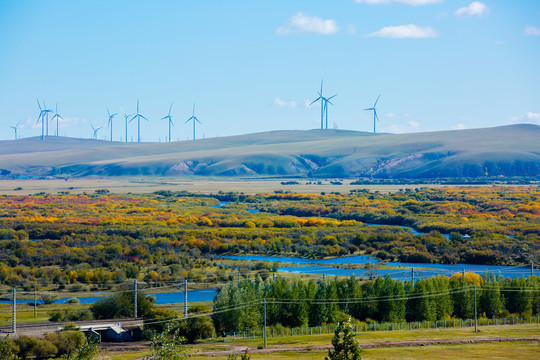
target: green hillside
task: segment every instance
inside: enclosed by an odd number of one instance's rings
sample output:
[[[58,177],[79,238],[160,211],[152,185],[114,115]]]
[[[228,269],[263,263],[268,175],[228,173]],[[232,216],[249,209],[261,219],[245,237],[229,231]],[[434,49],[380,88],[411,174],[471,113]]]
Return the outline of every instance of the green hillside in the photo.
[[[111,176],[142,175],[177,176],[188,175],[217,176],[277,176],[409,178],[508,176],[540,176],[540,126],[522,124],[492,128],[392,135],[339,130],[276,131],[236,136],[167,143],[124,143],[57,137],[49,137],[42,141],[37,137],[6,141],[0,141],[0,171],[5,176]]]

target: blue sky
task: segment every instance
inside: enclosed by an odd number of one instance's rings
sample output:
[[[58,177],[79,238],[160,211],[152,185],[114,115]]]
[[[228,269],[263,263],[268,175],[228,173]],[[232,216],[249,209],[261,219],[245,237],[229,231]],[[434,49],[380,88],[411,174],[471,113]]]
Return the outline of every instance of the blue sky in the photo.
[[[113,123],[113,139],[124,140],[123,109],[132,115],[140,98],[140,112],[151,121],[141,123],[142,141],[164,141],[168,133],[167,122],[162,120],[173,100],[173,140],[192,138],[192,128],[183,122],[191,116],[192,105],[196,102],[196,114],[202,123],[196,137],[211,137],[287,129],[311,129],[320,127],[320,106],[305,106],[315,98],[323,78],[325,95],[338,94],[329,110],[329,127],[362,131],[373,131],[372,115],[363,109],[371,106],[380,93],[378,131],[395,133],[484,127],[523,122],[540,124],[540,0],[486,0],[479,2],[455,0],[408,0],[246,1],[199,0],[187,1],[58,1],[2,0],[0,6],[0,139],[11,139],[15,135],[9,126],[21,121],[17,132],[24,137],[41,135],[41,128],[35,124],[39,111],[36,98],[54,108],[56,102],[64,119],[60,124],[60,136],[91,137],[91,125],[103,127],[98,138],[109,137],[106,108],[119,113]],[[129,124],[129,139],[137,139],[136,123]],[[50,134],[56,129],[51,123]]]

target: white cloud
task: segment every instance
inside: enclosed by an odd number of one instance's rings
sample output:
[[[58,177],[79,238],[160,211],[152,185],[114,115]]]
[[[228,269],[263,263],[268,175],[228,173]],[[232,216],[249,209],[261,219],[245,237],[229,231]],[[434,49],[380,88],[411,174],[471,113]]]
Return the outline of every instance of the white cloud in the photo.
[[[481,16],[485,15],[490,12],[489,11],[488,7],[483,3],[476,1],[475,1],[465,7],[461,8],[460,8],[453,14],[456,16]]]
[[[440,3],[443,1],[441,0],[353,0],[357,3],[364,3],[369,5],[390,4],[395,3],[399,4],[403,4],[413,6],[424,5]]]
[[[417,129],[420,125],[421,124],[415,121],[408,121],[407,124],[409,127]]]
[[[451,129],[456,130],[462,130],[466,128],[464,124],[463,123],[459,123],[459,124],[452,126]]]
[[[524,31],[524,35],[527,36],[540,36],[540,28],[530,26],[526,26]]]
[[[393,26],[388,26],[381,29],[365,36],[369,37],[392,38],[433,38],[437,37],[437,32],[432,28],[428,26],[426,27],[422,27],[412,24],[407,25]]]
[[[521,123],[525,122],[528,123],[539,124],[540,126],[540,113],[529,112],[525,112],[527,113],[521,115],[510,118],[511,123]]]
[[[393,118],[396,116],[394,113],[389,113],[385,114],[386,117]]]
[[[304,100],[304,105],[306,108],[310,108],[316,105],[317,104],[311,104],[313,100],[307,99]]]
[[[325,35],[336,34],[339,30],[337,23],[331,19],[325,20],[315,16],[310,16],[299,12],[288,20],[287,25],[279,27],[276,31],[276,35],[301,34],[310,34]]]
[[[297,102],[293,101],[287,101],[276,97],[273,102],[273,105],[280,107],[288,107],[293,108],[297,106],[298,105]]]

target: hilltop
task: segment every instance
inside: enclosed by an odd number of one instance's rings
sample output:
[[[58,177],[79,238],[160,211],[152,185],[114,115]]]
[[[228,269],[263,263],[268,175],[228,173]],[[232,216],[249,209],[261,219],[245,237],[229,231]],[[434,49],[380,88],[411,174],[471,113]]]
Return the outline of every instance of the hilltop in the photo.
[[[275,176],[369,178],[417,178],[506,176],[539,176],[540,170],[540,126],[520,124],[507,126],[479,129],[402,134],[374,134],[363,132],[339,130],[276,131],[235,136],[166,143],[125,143],[61,137],[48,137],[43,141],[38,137],[0,141],[0,173],[5,177],[34,177],[57,176],[74,177],[97,176],[137,176],[141,175],[178,176],[194,175],[205,176]]]

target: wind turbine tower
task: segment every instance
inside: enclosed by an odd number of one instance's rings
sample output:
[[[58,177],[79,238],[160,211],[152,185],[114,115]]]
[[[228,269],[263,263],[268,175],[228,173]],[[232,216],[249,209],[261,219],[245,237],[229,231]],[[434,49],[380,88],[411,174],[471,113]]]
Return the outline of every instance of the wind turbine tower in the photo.
[[[168,141],[171,142],[171,125],[174,126],[172,119],[171,112],[173,104],[172,102],[169,109],[168,115],[162,118],[161,120],[169,119],[168,120],[168,131],[169,129],[168,137]]]
[[[193,121],[193,138],[195,141],[195,129],[196,123],[197,121],[200,125],[201,123],[194,114],[195,104],[194,102],[192,116],[184,123],[188,123],[189,121]]]
[[[19,139],[18,138],[17,133],[17,129],[21,122],[20,120],[15,126],[10,126],[10,129],[11,127],[14,131],[15,140]]]
[[[376,106],[379,99],[381,95],[379,95],[376,100],[373,106],[374,107],[363,109],[366,111],[373,111],[374,116],[373,123],[373,132],[376,133],[376,121],[379,121],[378,114],[377,116],[377,110]]]
[[[113,139],[113,128],[112,130],[113,120],[112,122],[113,118],[117,115],[117,113],[111,114],[107,107],[108,117],[108,122],[107,126],[109,127],[110,126],[110,140],[112,143]]]
[[[125,110],[124,110],[121,108],[123,115],[125,119],[125,141],[127,144],[128,140],[128,120],[131,115],[126,113]]]
[[[138,128],[138,143],[140,143],[140,138],[141,140],[140,133],[140,118],[142,118],[147,121],[149,121],[147,118],[140,114],[139,109],[139,100],[137,100],[137,112],[130,121],[130,122],[137,118]]]
[[[56,117],[56,136],[59,136],[59,119],[62,119],[63,121],[63,117],[58,113],[58,103],[56,103],[55,111],[55,115],[52,117],[51,121],[54,121]]]
[[[319,101],[321,101],[321,129],[323,129],[324,121],[323,123],[324,117],[324,104],[325,102],[322,94],[323,92],[323,80],[321,80],[321,88],[319,92],[318,90],[319,97],[310,103],[310,106],[316,102]]]

